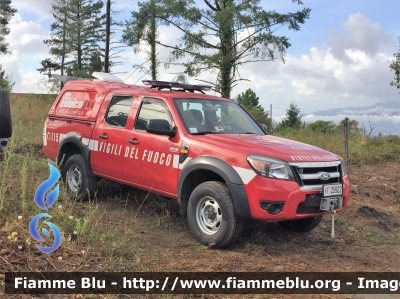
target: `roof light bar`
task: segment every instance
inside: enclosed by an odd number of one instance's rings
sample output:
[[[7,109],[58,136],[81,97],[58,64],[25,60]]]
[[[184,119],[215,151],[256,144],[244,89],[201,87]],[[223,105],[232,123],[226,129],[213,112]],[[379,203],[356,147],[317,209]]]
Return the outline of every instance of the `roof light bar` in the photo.
[[[195,92],[193,91],[198,91],[202,92],[205,91],[209,91],[211,88],[211,86],[205,85],[201,85],[183,84],[175,82],[160,81],[154,80],[144,80],[142,81],[145,86],[149,86],[151,88],[163,89],[166,88],[172,89],[173,88],[179,88],[188,91]]]

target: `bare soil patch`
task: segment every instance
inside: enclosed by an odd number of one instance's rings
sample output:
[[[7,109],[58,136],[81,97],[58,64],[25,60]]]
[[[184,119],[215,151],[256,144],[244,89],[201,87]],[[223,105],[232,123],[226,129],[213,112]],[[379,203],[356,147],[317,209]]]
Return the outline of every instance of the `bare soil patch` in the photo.
[[[242,237],[236,245],[222,250],[215,250],[199,244],[191,234],[185,218],[178,215],[178,206],[176,202],[132,188],[108,182],[101,181],[95,204],[99,212],[97,220],[101,231],[89,240],[78,235],[70,241],[65,241],[57,251],[49,255],[42,254],[32,246],[21,251],[7,243],[0,243],[0,273],[7,271],[204,271],[208,272],[235,271],[253,272],[258,271],[322,271],[326,272],[343,271],[400,271],[400,163],[388,163],[380,166],[364,166],[350,169],[351,183],[358,186],[357,194],[352,192],[348,209],[344,213],[337,214],[335,224],[336,238],[331,240],[331,215],[326,215],[320,226],[308,233],[298,233],[287,231],[275,223],[265,223],[253,221],[247,221]],[[75,217],[84,217],[90,210],[90,203],[76,203]],[[199,296],[179,295],[172,298],[242,298],[243,295],[231,295],[227,297],[212,295]],[[140,296],[126,295],[114,296],[109,295],[101,297],[94,296],[90,298],[153,298],[150,296]],[[64,295],[47,298],[89,298],[81,295]],[[291,298],[291,296],[248,296],[248,298]],[[323,296],[330,298],[353,298],[353,296]],[[300,298],[321,297],[307,295],[295,297]],[[15,296],[12,298],[30,298]]]

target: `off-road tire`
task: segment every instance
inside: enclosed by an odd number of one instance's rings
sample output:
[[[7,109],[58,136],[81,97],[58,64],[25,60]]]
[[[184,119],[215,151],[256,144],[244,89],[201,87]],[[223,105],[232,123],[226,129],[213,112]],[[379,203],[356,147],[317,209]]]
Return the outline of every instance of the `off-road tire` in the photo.
[[[71,198],[76,200],[79,199],[85,200],[89,198],[92,200],[97,189],[97,179],[91,172],[88,168],[86,162],[81,154],[76,154],[69,157],[66,162],[62,170],[62,176],[66,185],[68,194]]]
[[[12,136],[12,126],[11,115],[10,104],[9,95],[7,91],[5,90],[0,90],[0,138],[8,138]]]
[[[209,246],[212,248],[221,248],[233,244],[241,235],[243,228],[242,220],[235,214],[232,198],[225,184],[217,181],[209,181],[201,184],[196,187],[190,196],[187,211],[188,223],[191,231],[195,237],[201,244]],[[205,215],[209,210],[217,219],[213,222],[218,224],[214,226],[205,220]],[[210,216],[207,218],[210,222]]]
[[[287,229],[298,232],[308,232],[312,230],[318,226],[322,220],[323,216],[315,216],[317,217],[312,217],[300,219],[293,220],[283,221],[278,222],[281,226]]]

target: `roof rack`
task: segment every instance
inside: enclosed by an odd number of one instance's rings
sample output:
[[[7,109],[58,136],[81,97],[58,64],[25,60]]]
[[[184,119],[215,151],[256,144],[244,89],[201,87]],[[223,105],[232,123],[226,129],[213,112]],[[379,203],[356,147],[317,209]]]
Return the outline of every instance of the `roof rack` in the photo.
[[[101,81],[109,82],[124,83],[124,81],[118,77],[113,75],[109,73],[98,72],[94,72],[93,71],[92,76]]]
[[[113,75],[108,73],[98,72],[93,72],[92,75],[95,79],[85,78],[73,77],[71,76],[57,75],[49,73],[49,78],[53,78],[62,82],[65,83],[69,81],[84,80],[89,81],[93,81],[95,80],[105,82],[109,82],[124,83],[123,80]]]
[[[184,84],[176,82],[159,81],[155,80],[142,80],[143,84],[150,87],[151,88],[155,88],[159,90],[164,89],[168,89],[172,90],[172,88],[176,88],[181,90],[182,91],[186,91],[193,92],[198,91],[204,94],[204,91],[209,91],[211,88],[211,86],[205,85],[200,85]]]
[[[85,78],[80,78],[76,77],[68,76],[63,75],[49,74],[49,78],[53,78],[62,82],[65,83],[69,81],[83,80],[87,80],[92,81],[91,79]]]

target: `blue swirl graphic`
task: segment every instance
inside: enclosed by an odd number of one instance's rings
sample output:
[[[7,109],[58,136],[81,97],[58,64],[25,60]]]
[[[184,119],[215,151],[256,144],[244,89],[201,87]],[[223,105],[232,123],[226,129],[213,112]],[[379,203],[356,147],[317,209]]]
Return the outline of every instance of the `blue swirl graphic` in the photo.
[[[58,197],[59,193],[59,185],[49,192],[48,191],[57,183],[60,177],[60,173],[57,168],[49,163],[48,164],[50,171],[49,178],[38,187],[35,194],[34,200],[36,205],[42,209],[47,210],[53,206]],[[61,234],[59,228],[54,224],[50,222],[44,221],[45,224],[50,228],[53,233],[54,239],[54,244],[50,247],[44,247],[36,244],[37,248],[44,253],[50,253],[56,250],[60,246],[61,242]],[[38,230],[38,224],[40,219],[45,217],[52,218],[49,214],[45,213],[41,213],[33,217],[29,224],[29,231],[34,239],[40,242],[46,242],[39,233]],[[48,229],[42,228],[42,232],[45,236],[50,237],[50,233]],[[46,198],[45,202],[45,194],[48,192]]]
[[[39,245],[35,244],[37,248],[44,253],[50,253],[54,251],[60,246],[61,242],[61,235],[60,231],[57,226],[50,222],[45,221],[44,223],[48,225],[51,229],[53,232],[54,238],[54,242],[52,246],[50,247],[43,247]],[[29,224],[29,231],[33,238],[40,242],[45,242],[45,241],[40,235],[38,231],[38,223],[40,219],[44,217],[48,217],[51,218],[50,214],[45,213],[41,213],[32,218],[32,219]],[[45,235],[49,237],[50,235],[49,231],[45,228],[43,228],[42,231]]]
[[[60,177],[60,173],[56,167],[49,163],[48,164],[50,169],[50,173],[49,178],[38,187],[36,191],[34,199],[37,206],[44,210],[48,210],[54,203],[58,197],[59,193],[59,186],[57,185],[53,190],[49,192],[46,198],[47,205],[46,207],[45,200],[45,195],[58,181]]]

